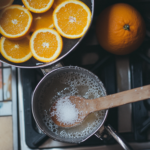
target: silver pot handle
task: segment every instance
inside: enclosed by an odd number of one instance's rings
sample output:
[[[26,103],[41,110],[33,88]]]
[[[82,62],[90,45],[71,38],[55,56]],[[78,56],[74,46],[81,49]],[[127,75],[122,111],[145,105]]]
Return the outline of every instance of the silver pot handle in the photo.
[[[109,125],[105,126],[105,128],[110,135],[113,136],[114,139],[121,145],[124,150],[133,150],[131,146],[122,138],[118,135],[114,129]]]
[[[42,68],[41,70],[44,75],[45,75],[53,70],[63,66],[61,62],[57,63],[46,68]]]

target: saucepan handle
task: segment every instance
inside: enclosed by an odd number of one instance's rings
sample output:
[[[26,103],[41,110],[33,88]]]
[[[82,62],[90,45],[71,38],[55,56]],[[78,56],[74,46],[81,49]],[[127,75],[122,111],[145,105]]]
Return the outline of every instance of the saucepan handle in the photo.
[[[46,68],[42,68],[41,70],[44,75],[45,75],[50,72],[58,68],[63,66],[64,65],[60,62],[58,63],[57,63],[53,65]]]
[[[133,150],[131,146],[121,137],[120,138],[120,134],[119,136],[117,132],[116,134],[116,132],[110,125],[106,125],[108,126],[105,126],[105,128],[110,135],[113,136],[114,139],[121,145],[124,150]]]

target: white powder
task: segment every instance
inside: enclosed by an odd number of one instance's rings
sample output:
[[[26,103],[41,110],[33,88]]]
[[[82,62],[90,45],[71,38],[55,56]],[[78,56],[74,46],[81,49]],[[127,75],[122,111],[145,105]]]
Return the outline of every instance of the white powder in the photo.
[[[64,124],[65,125],[69,125],[73,124],[78,121],[78,117],[79,113],[78,109],[75,106],[75,104],[71,103],[70,99],[69,101],[69,96],[63,98],[61,98],[55,103],[57,104],[53,106],[53,110],[55,110],[51,112],[51,116],[52,116],[56,115],[57,117],[56,118],[59,122]]]

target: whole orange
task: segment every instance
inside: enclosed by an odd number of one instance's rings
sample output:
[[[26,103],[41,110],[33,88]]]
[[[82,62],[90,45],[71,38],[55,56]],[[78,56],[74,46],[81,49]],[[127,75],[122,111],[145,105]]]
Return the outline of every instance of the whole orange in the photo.
[[[128,54],[132,52],[138,48],[142,43],[144,39],[146,31],[145,23],[142,17],[138,11],[133,7],[128,4],[123,3],[119,3],[111,6],[102,11],[97,20],[96,31],[97,37],[100,44],[104,49],[112,53],[119,55],[123,55]]]

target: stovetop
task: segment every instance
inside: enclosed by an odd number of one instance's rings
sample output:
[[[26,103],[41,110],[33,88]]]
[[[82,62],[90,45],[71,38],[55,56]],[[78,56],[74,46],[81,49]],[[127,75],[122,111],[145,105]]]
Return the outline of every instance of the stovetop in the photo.
[[[118,1],[116,0],[112,2],[108,0],[104,1],[100,1],[96,0],[95,3],[95,15],[93,23],[89,32],[86,37],[78,47],[77,49],[76,49],[64,59],[60,62],[65,66],[73,65],[74,66],[79,66],[87,69],[91,71],[97,75],[104,84],[108,95],[141,86],[146,85],[150,83],[150,46],[149,42],[150,32],[150,13],[150,3],[148,0],[128,1]],[[125,56],[116,56],[107,52],[100,47],[96,39],[95,32],[95,25],[97,16],[102,9],[111,4],[117,2],[128,2],[139,10],[143,16],[145,20],[147,28],[147,32],[145,40],[142,46],[135,52],[129,55]],[[43,75],[40,69],[18,69],[18,88],[19,108],[20,128],[21,150],[36,149],[57,148],[64,149],[68,148],[71,149],[86,149],[90,148],[101,149],[121,149],[113,138],[107,137],[102,141],[100,140],[94,135],[90,138],[84,142],[78,145],[61,143],[48,139],[42,143],[39,147],[33,143],[42,135],[39,131],[36,125],[32,115],[31,108],[31,99],[32,93],[35,87],[40,80],[43,76]],[[150,99],[138,102],[132,104],[128,104],[120,107],[109,109],[109,111],[107,119],[106,124],[109,124],[115,128],[125,140],[131,144],[133,148],[138,149],[150,148],[150,129],[149,131],[150,121],[149,117],[150,113]]]

